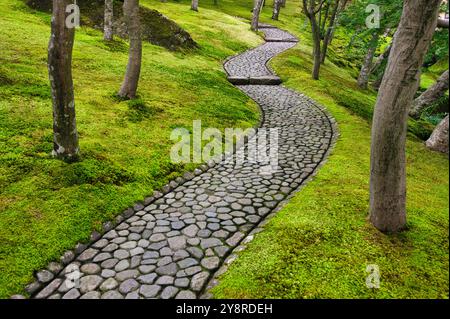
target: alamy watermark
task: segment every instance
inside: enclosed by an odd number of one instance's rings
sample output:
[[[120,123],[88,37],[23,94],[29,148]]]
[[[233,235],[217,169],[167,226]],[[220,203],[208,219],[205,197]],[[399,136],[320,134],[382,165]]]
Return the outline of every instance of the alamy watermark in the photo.
[[[375,264],[370,264],[366,266],[366,271],[368,274],[366,278],[366,287],[370,289],[379,289],[380,287],[380,273],[379,266]]]
[[[68,29],[79,28],[80,26],[80,9],[75,0],[73,4],[70,4],[66,6],[66,13],[68,14],[65,21],[66,26]]]
[[[367,16],[365,21],[367,28],[372,29],[379,29],[380,27],[380,7],[374,4],[370,4],[366,7],[365,12],[370,14]]]
[[[215,128],[208,128],[202,129],[201,120],[194,120],[192,128],[192,134],[187,128],[177,128],[172,131],[170,139],[176,142],[173,146],[170,155],[172,163],[201,163],[221,159],[223,152],[228,152],[228,156],[225,158],[226,163],[231,163],[236,167],[242,166],[246,164],[259,164],[259,174],[264,175],[274,174],[278,168],[278,149],[279,129],[275,128],[266,129],[262,128],[257,130],[253,129],[226,128],[223,135],[219,129]],[[234,154],[231,153],[234,148],[235,150]]]

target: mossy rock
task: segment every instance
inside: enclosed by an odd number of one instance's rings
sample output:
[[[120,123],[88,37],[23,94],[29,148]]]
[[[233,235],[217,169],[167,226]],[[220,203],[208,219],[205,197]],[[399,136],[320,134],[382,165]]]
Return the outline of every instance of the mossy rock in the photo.
[[[174,22],[155,10],[149,9],[144,7],[140,7],[140,11],[142,34],[142,39],[156,45],[164,47],[172,51],[192,49],[198,46],[188,33]],[[103,30],[104,13],[104,0],[78,0],[77,3],[79,5],[81,14],[81,24],[87,26],[97,29]],[[126,27],[123,16],[123,1],[114,1],[114,34],[124,39],[128,38]],[[51,13],[52,7],[52,0],[26,0],[27,5],[31,8],[40,11]]]

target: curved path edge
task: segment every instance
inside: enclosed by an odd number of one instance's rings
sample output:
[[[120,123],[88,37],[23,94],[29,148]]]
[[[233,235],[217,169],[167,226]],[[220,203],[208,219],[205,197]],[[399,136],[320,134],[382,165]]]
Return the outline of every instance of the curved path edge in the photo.
[[[79,298],[93,299],[144,298],[211,298],[210,289],[218,283],[217,278],[226,271],[228,266],[265,225],[317,172],[326,161],[339,135],[336,122],[326,109],[304,95],[280,85],[273,85],[273,79],[277,77],[267,64],[276,55],[296,45],[291,34],[271,26],[260,26],[268,41],[260,46],[226,60],[224,66],[228,76],[251,79],[247,83],[235,85],[259,105],[261,113],[260,130],[276,128],[280,135],[280,149],[275,171],[269,176],[261,176],[261,169],[267,167],[267,163],[246,161],[238,167],[232,160],[236,158],[236,153],[225,154],[174,180],[143,201],[126,210],[112,222],[103,223],[103,234],[93,231],[89,244],[78,244],[73,250],[65,252],[58,262],[50,263],[47,268],[36,273],[36,280],[25,288],[32,298],[74,299]],[[67,287],[67,273],[71,266],[75,266],[81,275],[81,286]],[[246,149],[259,138],[259,131],[250,137]],[[23,298],[16,294],[13,298]]]

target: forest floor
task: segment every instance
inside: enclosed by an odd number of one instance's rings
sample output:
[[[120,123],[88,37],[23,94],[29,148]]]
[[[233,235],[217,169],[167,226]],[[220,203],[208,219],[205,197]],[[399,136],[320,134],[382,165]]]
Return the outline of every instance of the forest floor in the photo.
[[[190,128],[194,119],[201,118],[204,125],[221,129],[228,127],[251,127],[259,121],[256,104],[226,81],[222,67],[225,58],[262,43],[262,39],[250,31],[246,22],[234,16],[250,18],[251,0],[236,3],[230,0],[221,0],[218,7],[208,4],[197,13],[191,12],[187,0],[176,3],[161,3],[156,0],[142,0],[142,4],[159,10],[185,28],[200,45],[197,51],[174,53],[153,45],[145,44],[142,76],[139,90],[140,100],[132,102],[118,101],[113,97],[121,82],[127,59],[127,43],[121,40],[106,46],[99,31],[83,28],[77,31],[74,53],[74,76],[79,130],[83,161],[73,164],[65,164],[51,159],[51,106],[46,66],[46,51],[50,27],[48,14],[32,13],[18,0],[0,3],[1,48],[0,63],[0,242],[0,298],[20,292],[32,278],[33,271],[40,269],[82,240],[86,240],[92,230],[133,204],[192,166],[176,166],[170,163],[168,152],[172,144],[169,138],[172,129],[181,126]],[[308,29],[300,15],[298,4],[288,0],[288,6],[281,14],[281,21],[274,23],[298,36],[301,44],[271,61],[272,66],[289,87],[304,93],[327,107],[338,122],[341,136],[329,161],[318,174],[266,227],[232,265],[213,292],[216,297],[239,298],[379,298],[448,297],[448,175],[448,157],[427,150],[419,139],[411,134],[408,139],[408,230],[398,235],[382,235],[367,223],[370,132],[369,120],[376,97],[376,92],[358,90],[353,76],[356,69],[337,66],[329,61],[323,66],[321,81],[311,81],[311,50]],[[381,272],[381,287],[376,291],[365,287],[367,264],[377,264]],[[338,37],[331,53],[333,63],[339,58],[340,42]],[[268,6],[262,13],[262,22],[271,22]],[[423,129],[417,125],[411,130],[417,132]]]

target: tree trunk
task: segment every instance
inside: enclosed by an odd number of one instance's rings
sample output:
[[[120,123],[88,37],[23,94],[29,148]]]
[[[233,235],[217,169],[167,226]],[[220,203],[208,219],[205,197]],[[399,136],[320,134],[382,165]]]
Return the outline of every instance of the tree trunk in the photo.
[[[113,40],[113,0],[105,0],[104,21],[104,40],[109,41]]]
[[[196,11],[198,11],[198,0],[192,0],[191,5],[191,10]]]
[[[286,6],[286,0],[281,0],[281,7],[285,8]]]
[[[48,66],[51,88],[53,111],[53,156],[65,160],[73,161],[77,159],[79,155],[79,148],[75,109],[73,85],[72,72],[72,54],[74,39],[75,29],[66,27],[66,7],[73,2],[70,0],[53,0],[53,5],[51,29],[51,37],[49,42],[48,55]]]
[[[362,66],[359,74],[358,81],[358,86],[363,89],[367,89],[370,73],[375,52],[378,44],[379,35],[376,31],[372,37],[371,41],[370,41],[368,50]]]
[[[449,115],[447,115],[436,127],[429,139],[426,141],[426,145],[429,149],[440,152],[449,154]]]
[[[255,6],[253,10],[252,22],[251,23],[251,29],[254,31],[258,31],[259,17],[263,4],[263,0],[255,0],[254,3]]]
[[[123,7],[124,15],[128,30],[130,42],[129,55],[129,59],[124,80],[121,87],[118,96],[125,98],[134,99],[136,96],[141,67],[142,53],[142,45],[140,25],[139,6],[139,0],[125,0]]]
[[[437,100],[442,97],[449,88],[449,71],[447,70],[441,75],[434,85],[429,88],[418,97],[414,101],[411,109],[409,115],[414,118],[419,118],[421,114],[425,108],[433,103]]]
[[[277,20],[279,19],[279,15],[281,4],[281,0],[274,0],[273,11],[272,18],[273,20]]]
[[[371,74],[377,70],[383,63],[384,60],[389,56],[391,48],[391,45],[389,45],[383,53],[378,57],[376,61],[373,65],[370,71]]]
[[[335,2],[329,23],[326,33],[324,37],[322,50],[321,57],[321,63],[323,64],[325,61],[328,48],[329,43],[330,44],[333,32],[332,33],[333,30],[337,15],[339,10],[340,0],[335,0]]]
[[[430,44],[437,22],[440,0],[405,0],[401,20],[394,38],[388,63],[378,96],[374,112],[372,131],[370,191],[370,220],[377,229],[384,232],[396,232],[405,228],[406,222],[406,158],[405,151],[408,111],[419,83],[419,71],[423,63],[424,57]]]
[[[319,26],[317,24],[315,18],[311,20],[311,21],[313,40],[313,56],[314,62],[312,75],[313,79],[318,80],[319,78],[320,73],[321,57],[321,42]]]

